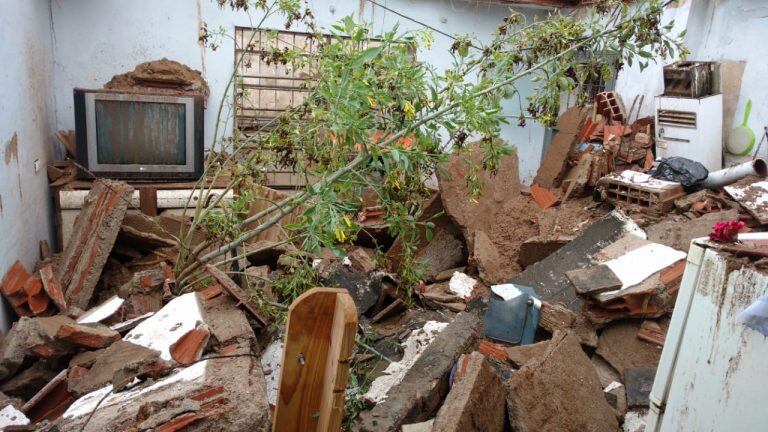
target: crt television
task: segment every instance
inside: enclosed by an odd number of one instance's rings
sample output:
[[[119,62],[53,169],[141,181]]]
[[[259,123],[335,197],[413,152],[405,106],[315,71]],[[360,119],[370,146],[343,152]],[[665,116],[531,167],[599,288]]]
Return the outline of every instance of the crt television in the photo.
[[[78,164],[87,170],[79,169],[81,178],[102,177],[129,179],[164,180],[196,180],[203,174],[203,97],[199,95],[127,92],[123,91],[74,89],[74,100]]]

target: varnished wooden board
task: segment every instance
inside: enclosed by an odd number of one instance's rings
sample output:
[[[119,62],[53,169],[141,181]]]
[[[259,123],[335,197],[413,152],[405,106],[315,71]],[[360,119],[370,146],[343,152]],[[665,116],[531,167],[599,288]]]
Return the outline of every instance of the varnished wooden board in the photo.
[[[313,288],[296,299],[290,307],[286,333],[277,403],[273,424],[273,432],[294,431],[300,432],[318,431],[327,432],[340,430],[345,398],[345,392],[349,371],[349,361],[354,345],[357,322],[356,308],[348,292],[343,289]]]

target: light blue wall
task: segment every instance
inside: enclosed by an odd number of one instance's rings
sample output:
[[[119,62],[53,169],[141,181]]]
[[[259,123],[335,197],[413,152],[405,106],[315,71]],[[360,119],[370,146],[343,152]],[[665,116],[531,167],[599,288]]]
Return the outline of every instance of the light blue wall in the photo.
[[[206,142],[210,146],[217,114],[216,110],[232,70],[234,53],[232,40],[225,40],[217,51],[202,48],[198,43],[198,29],[204,20],[210,29],[222,27],[232,34],[235,26],[253,26],[248,16],[242,13],[219,8],[213,0],[135,0],[128,2],[113,0],[68,0],[52,2],[55,39],[55,83],[57,127],[61,129],[73,128],[72,87],[99,88],[117,74],[131,70],[136,64],[165,57],[184,63],[203,72],[212,90],[205,116]],[[489,40],[496,27],[507,13],[509,7],[466,1],[428,0],[377,0],[377,2],[450,34],[472,33],[482,40]],[[401,29],[416,29],[420,26],[363,0],[313,0],[309,2],[320,25],[327,27],[347,15],[372,23],[374,32],[379,33],[399,22]],[[516,118],[520,111],[516,103],[511,104],[507,114],[511,116],[512,126],[504,128],[503,138],[518,147],[522,180],[531,180],[539,164],[544,130],[531,122],[527,128],[518,128]],[[436,34],[436,41],[432,49],[418,53],[418,58],[441,70],[451,65],[451,59],[447,52],[452,43],[449,38]],[[268,28],[283,29],[284,18],[276,17],[265,24]],[[530,19],[545,12],[540,9],[523,9]],[[520,89],[530,89],[530,82],[523,82]]]
[[[51,156],[54,120],[53,109],[52,62],[53,56],[51,35],[50,2],[46,0],[0,0],[0,95],[0,278],[17,258],[31,271],[38,257],[38,241],[51,239],[52,225],[50,215],[50,204],[45,167]],[[0,307],[0,329],[7,331],[8,313]],[[35,160],[39,161],[40,172],[34,172]],[[15,150],[10,143],[15,135],[17,144]]]

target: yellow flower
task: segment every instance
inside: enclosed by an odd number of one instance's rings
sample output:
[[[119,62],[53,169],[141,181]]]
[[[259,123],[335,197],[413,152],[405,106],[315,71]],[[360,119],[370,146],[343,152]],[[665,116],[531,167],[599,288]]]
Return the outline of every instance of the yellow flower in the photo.
[[[415,116],[415,109],[413,105],[408,101],[404,101],[403,109],[408,119],[413,119]]]
[[[349,227],[353,226],[348,216],[346,215],[343,216],[343,217],[345,224]]]
[[[338,228],[337,227],[334,231],[335,236],[338,242],[344,242],[346,239],[346,235],[342,229]]]
[[[369,103],[371,107],[371,108],[375,108],[376,104],[375,100],[372,97],[368,96],[367,98]]]

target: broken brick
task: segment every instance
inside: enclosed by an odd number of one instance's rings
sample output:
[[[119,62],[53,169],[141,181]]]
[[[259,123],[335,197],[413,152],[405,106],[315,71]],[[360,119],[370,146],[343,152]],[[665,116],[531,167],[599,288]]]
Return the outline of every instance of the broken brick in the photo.
[[[200,359],[211,335],[210,331],[206,325],[202,325],[189,331],[179,338],[179,340],[170,347],[171,358],[178,363],[184,365],[190,364]]]
[[[55,303],[59,310],[63,310],[67,308],[67,304],[62,289],[61,284],[56,276],[55,276],[52,265],[49,264],[42,267],[39,273],[42,283],[43,288],[50,299]]]
[[[121,338],[120,333],[100,324],[64,324],[59,329],[57,333],[56,338],[73,344],[79,346],[91,349],[96,349],[105,348]]]
[[[545,210],[551,207],[559,201],[552,191],[547,188],[541,186],[537,183],[534,183],[530,189],[531,195],[537,205],[541,210]]]
[[[20,262],[16,261],[8,271],[3,279],[0,289],[16,313],[20,316],[43,316],[52,315],[55,310],[48,295],[43,289],[43,282],[39,276],[29,274]]]
[[[479,353],[484,355],[495,359],[502,362],[506,362],[508,360],[508,356],[506,351],[506,347],[502,345],[485,340],[481,340],[479,344],[477,349]]]
[[[75,400],[75,395],[68,391],[67,384],[67,370],[61,372],[24,405],[23,410],[33,424],[45,420],[54,421],[62,416],[67,409]]]

